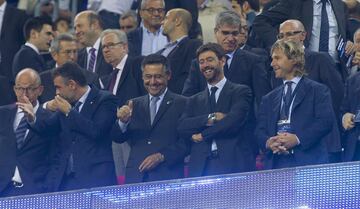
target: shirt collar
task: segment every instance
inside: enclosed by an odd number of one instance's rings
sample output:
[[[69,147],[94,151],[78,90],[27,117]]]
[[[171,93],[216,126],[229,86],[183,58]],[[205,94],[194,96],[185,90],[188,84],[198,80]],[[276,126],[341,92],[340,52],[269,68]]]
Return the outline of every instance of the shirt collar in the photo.
[[[128,54],[126,54],[122,59],[118,65],[116,67],[117,69],[122,70],[124,69],[125,64],[128,57]]]
[[[7,5],[6,1],[0,6],[0,12],[4,12],[5,11],[6,3]]]
[[[84,104],[90,92],[91,88],[90,86],[87,86],[87,90],[81,97],[78,101],[79,102],[81,102],[81,104]]]
[[[167,91],[167,87],[164,92],[159,96],[158,96],[160,101],[162,101]],[[150,93],[149,96],[150,101],[149,99],[150,102],[151,100],[154,96],[153,97]]]
[[[97,52],[98,50],[99,52],[100,44],[100,38],[98,38],[94,44],[93,46],[89,47],[86,48],[88,53],[90,53],[90,49],[93,48],[95,48]]]
[[[157,37],[161,32],[162,34],[162,27],[161,27],[156,31],[154,33],[150,31],[142,24],[141,26],[143,30],[144,33],[156,35]]]
[[[284,84],[288,81],[290,81],[294,83],[296,86],[298,84],[302,77],[303,76],[297,76],[292,79],[290,80],[283,80],[283,84]]]
[[[232,59],[233,56],[236,50],[235,50],[231,52],[226,54],[228,57],[228,59]]]
[[[216,87],[218,88],[218,92],[222,92],[221,91],[225,84],[227,80],[225,77],[223,79],[218,82],[218,83],[214,85],[210,85],[209,83],[207,84],[209,92],[211,92],[211,87],[217,86]]]
[[[320,4],[321,2],[321,0],[314,0],[312,1],[316,4]],[[326,1],[329,2],[329,0]]]
[[[33,44],[29,42],[26,42],[25,45],[31,48],[35,51],[36,51],[37,54],[41,54],[40,53],[37,47]]]

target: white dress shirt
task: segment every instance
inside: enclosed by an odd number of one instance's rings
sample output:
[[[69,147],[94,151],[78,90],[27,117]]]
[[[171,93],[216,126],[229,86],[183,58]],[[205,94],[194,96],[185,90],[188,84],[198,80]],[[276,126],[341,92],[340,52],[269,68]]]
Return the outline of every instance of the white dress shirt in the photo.
[[[3,18],[5,13],[6,3],[7,5],[6,0],[0,7],[0,33],[1,35],[2,28]]]
[[[142,50],[141,54],[144,56],[155,53],[164,48],[168,42],[167,37],[162,34],[162,28],[161,28],[157,31],[154,33],[151,32],[143,26],[142,27],[143,33],[142,46]]]

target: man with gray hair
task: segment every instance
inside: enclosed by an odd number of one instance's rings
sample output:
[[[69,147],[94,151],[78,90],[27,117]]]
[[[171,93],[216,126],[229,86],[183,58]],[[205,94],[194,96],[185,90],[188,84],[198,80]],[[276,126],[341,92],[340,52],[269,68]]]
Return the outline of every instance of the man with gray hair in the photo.
[[[119,22],[120,26],[120,30],[124,31],[125,33],[129,33],[131,31],[135,30],[138,26],[138,19],[137,14],[132,10],[130,10],[126,12],[120,17]]]
[[[77,44],[75,38],[71,34],[65,33],[59,35],[52,40],[50,48],[51,57],[52,56],[56,63],[54,68],[40,73],[41,80],[43,81],[44,89],[43,93],[40,97],[40,102],[45,102],[53,99],[55,95],[55,87],[53,83],[52,73],[54,72],[55,68],[60,66],[69,61],[76,62],[78,57]],[[85,75],[88,83],[97,86],[95,87],[100,87],[98,75],[93,72],[84,70]]]
[[[165,13],[165,5],[164,0],[142,0],[140,9],[139,13],[142,20],[141,26],[128,34],[130,49],[129,53],[131,56],[148,55],[156,52],[163,48],[168,42],[167,38],[162,33],[161,24],[164,19]]]

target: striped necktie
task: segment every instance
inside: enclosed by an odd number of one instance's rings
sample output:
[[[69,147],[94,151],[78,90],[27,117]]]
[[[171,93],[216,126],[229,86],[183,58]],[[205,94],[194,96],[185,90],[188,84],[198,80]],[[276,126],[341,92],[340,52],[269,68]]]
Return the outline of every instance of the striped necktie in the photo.
[[[26,115],[25,117],[24,115],[20,122],[18,126],[15,131],[15,132],[17,147],[19,150],[22,147],[25,141],[26,132],[28,128],[27,127]]]

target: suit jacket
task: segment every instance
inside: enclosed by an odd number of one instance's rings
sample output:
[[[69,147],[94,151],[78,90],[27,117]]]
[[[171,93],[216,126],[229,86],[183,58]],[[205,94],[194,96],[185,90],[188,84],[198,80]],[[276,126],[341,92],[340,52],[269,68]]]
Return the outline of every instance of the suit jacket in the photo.
[[[125,63],[123,71],[121,75],[117,89],[116,97],[118,98],[118,106],[122,106],[129,100],[140,96],[145,94],[145,90],[143,86],[142,80],[142,76],[141,65],[142,57],[134,58],[128,57]],[[102,80],[105,89],[108,90],[109,88],[114,71],[112,73],[107,76],[105,76]]]
[[[43,103],[48,101],[54,99],[54,98],[56,94],[56,90],[53,81],[53,77],[52,75],[55,70],[55,68],[53,68],[53,69],[45,71],[41,73],[40,74],[41,81],[43,86],[44,86],[44,89],[40,97],[39,98],[40,102]],[[95,86],[98,88],[100,88],[99,78],[97,74],[89,71],[87,70],[83,70],[84,73],[86,77],[88,84],[91,85]]]
[[[13,74],[11,68],[15,54],[20,49],[21,45],[25,42],[23,34],[23,26],[28,17],[24,11],[20,10],[9,5],[9,2],[5,8],[2,25],[0,37],[0,52],[1,56],[0,63],[0,75],[6,76],[8,79],[13,80]]]
[[[4,76],[0,76],[0,106],[3,105],[5,105],[13,103],[16,101],[16,97],[12,88],[12,86],[9,79],[8,78]]]
[[[130,32],[127,34],[128,40],[129,50],[128,54],[132,57],[141,56],[142,48],[143,35],[143,31],[142,27],[139,27],[134,30]]]
[[[217,100],[216,112],[221,112],[227,115],[223,120],[219,121],[210,127],[206,125],[208,121],[208,115],[210,114],[209,93],[208,88],[199,93],[189,98],[188,104],[181,118],[180,124],[178,128],[181,136],[191,141],[191,135],[201,133],[204,140],[198,143],[192,143],[190,156],[189,169],[189,176],[200,176],[203,174],[206,160],[210,153],[212,140],[216,140],[221,165],[218,169],[218,172],[223,174],[228,173],[250,171],[255,167],[255,158],[252,158],[252,151],[243,133],[244,125],[247,120],[247,116],[251,108],[251,104],[252,98],[250,89],[244,85],[235,84],[227,80]]]
[[[341,108],[341,115],[348,113],[357,114],[357,112],[360,108],[360,101],[357,95],[359,95],[360,91],[359,82],[360,84],[360,74],[358,73],[357,73],[350,77],[349,77],[345,84],[345,94],[343,102]],[[352,161],[354,156],[358,140],[358,136],[360,135],[360,128],[358,123],[356,123],[354,128],[351,129],[344,132],[343,140],[344,152],[344,161]]]
[[[102,50],[100,45],[99,49],[97,53],[96,63],[95,68],[95,72],[100,78],[109,74],[112,72],[112,66],[106,62],[103,56]],[[88,54],[85,46],[84,48],[80,49],[78,53],[78,58],[77,62],[83,69],[87,70],[88,63]]]
[[[116,98],[108,92],[102,91],[92,86],[89,94],[79,113],[73,108],[66,117],[62,112],[56,112],[52,117],[42,120],[37,120],[32,126],[33,129],[41,133],[51,135],[58,135],[59,139],[56,152],[56,156],[48,177],[52,190],[58,190],[66,170],[70,155],[73,154],[74,174],[79,177],[76,185],[72,185],[72,189],[88,188],[102,186],[107,186],[116,184],[116,178],[111,146],[112,142],[110,136],[110,132],[112,125],[115,121],[116,113]],[[65,186],[64,190],[68,190]]]
[[[19,149],[17,149],[15,132],[13,126],[17,110],[17,106],[13,104],[0,107],[0,115],[1,113],[0,123],[0,195],[5,187],[10,183],[15,171],[15,167],[17,166],[23,183],[28,189],[30,193],[29,194],[45,192],[46,188],[45,180],[49,167],[50,161],[51,145],[53,141],[49,138],[36,133],[30,129],[25,139],[23,146]],[[41,119],[49,117],[51,113],[41,108],[41,105],[36,113],[36,118]]]
[[[183,166],[184,158],[188,153],[188,147],[182,138],[180,138],[177,131],[178,121],[183,111],[186,104],[186,99],[179,95],[175,94],[168,90],[167,90],[160,106],[154,120],[153,124],[150,123],[149,100],[149,95],[147,95],[133,99],[133,107],[134,107],[131,120],[127,126],[127,131],[123,134],[117,122],[115,124],[112,131],[112,139],[117,142],[121,143],[127,140],[131,148],[130,154],[126,168],[126,183],[134,183],[146,181],[151,181],[181,178],[183,178]],[[165,161],[153,169],[143,173],[139,172],[138,168],[146,157],[157,152],[163,153]]]
[[[197,39],[190,39],[188,36],[180,41],[178,45],[171,51],[167,57],[170,63],[171,74],[171,78],[168,84],[168,88],[175,93],[181,94],[184,86],[185,81],[188,76],[192,60],[196,57],[196,51],[202,44],[201,40]],[[157,53],[161,54],[162,50]]]
[[[299,166],[324,163],[328,163],[326,141],[326,137],[331,132],[336,120],[331,103],[331,99],[329,91],[327,87],[305,77],[303,77],[297,85],[297,91],[292,105],[291,120],[291,127],[301,143],[294,147],[292,156],[296,161],[290,166]],[[284,84],[272,91],[264,97],[260,106],[258,117],[258,121],[255,134],[261,147],[265,150],[266,142],[270,137],[277,135],[277,121],[278,123]],[[278,156],[273,154],[271,150],[266,150],[265,155],[265,169],[273,169],[276,162],[279,168],[283,166],[277,160]]]
[[[35,70],[39,73],[40,73],[46,70],[46,65],[44,60],[43,57],[30,47],[25,45],[23,45],[19,51],[16,54],[14,58],[13,64],[12,66],[13,78],[15,78],[18,72],[25,68],[31,68]]]

